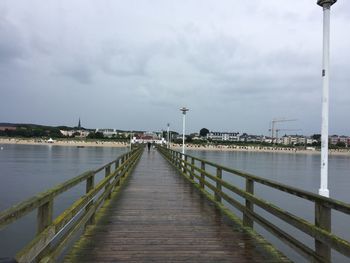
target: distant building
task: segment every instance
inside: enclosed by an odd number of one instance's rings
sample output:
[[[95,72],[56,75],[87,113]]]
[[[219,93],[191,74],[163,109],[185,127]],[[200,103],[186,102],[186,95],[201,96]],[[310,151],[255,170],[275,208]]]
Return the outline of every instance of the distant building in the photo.
[[[107,137],[110,138],[114,136],[112,135],[117,136],[118,134],[118,132],[114,129],[96,129],[95,131],[96,133],[99,132],[103,134],[105,136],[103,137]]]
[[[317,140],[313,139],[309,137],[307,138],[306,139],[306,144],[310,144],[308,145],[315,143],[317,143]]]
[[[75,136],[73,137],[78,137],[83,138],[88,136],[90,132],[85,130],[81,130],[75,129],[73,130],[60,130],[60,131],[63,136],[71,137]]]
[[[165,144],[166,142],[164,138],[161,138],[160,133],[154,132],[145,132],[143,133],[135,134],[135,135],[132,139],[132,143],[148,143],[148,142],[152,143],[161,144]]]
[[[238,137],[240,142],[262,142],[263,140],[263,136],[253,135],[249,135],[246,133],[244,133]]]
[[[339,141],[339,136],[337,135],[333,135],[329,137],[329,143],[332,145],[336,145]]]
[[[348,137],[346,136],[339,136],[339,142],[344,143],[347,147],[348,145]]]
[[[307,143],[307,138],[305,136],[299,135],[285,135],[281,138],[281,142],[284,145],[298,145],[296,144],[302,145],[306,145]]]
[[[239,133],[237,132],[210,132],[207,134],[207,138],[212,140],[215,141],[238,141],[239,139]]]

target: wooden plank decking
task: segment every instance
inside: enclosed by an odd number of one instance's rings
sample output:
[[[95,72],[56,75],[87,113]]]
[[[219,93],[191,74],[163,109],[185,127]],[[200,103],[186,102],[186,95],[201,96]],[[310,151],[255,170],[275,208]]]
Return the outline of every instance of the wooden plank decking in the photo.
[[[280,262],[280,260],[271,258],[260,243],[221,213],[219,209],[205,199],[203,195],[176,172],[172,166],[155,151],[149,153],[145,151],[138,165],[117,197],[102,211],[103,215],[98,221],[97,225],[88,229],[65,258],[65,262],[219,262]]]

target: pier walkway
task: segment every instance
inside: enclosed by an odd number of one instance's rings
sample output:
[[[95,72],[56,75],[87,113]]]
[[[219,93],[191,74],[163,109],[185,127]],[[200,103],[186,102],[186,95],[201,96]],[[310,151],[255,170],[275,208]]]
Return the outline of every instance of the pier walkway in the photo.
[[[17,262],[21,263],[36,262],[44,263],[53,262],[221,262],[291,262],[287,257],[278,251],[282,242],[287,245],[309,262],[348,262],[350,255],[350,242],[332,231],[332,219],[341,216],[347,221],[350,214],[350,204],[328,198],[228,167],[160,146],[150,152],[144,150],[143,146],[136,145],[129,151],[119,156],[114,160],[94,170],[87,171],[44,192],[38,194],[0,213],[0,230],[36,212],[36,235],[11,258],[0,258],[0,262]],[[288,210],[275,204],[281,194],[290,196],[289,202],[298,199],[313,204],[314,208],[308,210],[314,220],[307,220]],[[68,198],[67,191],[75,190],[79,195],[58,215],[54,212],[60,197]],[[256,232],[255,225],[262,227],[277,238],[272,245]],[[276,196],[269,200],[264,199],[259,191],[259,187],[264,187],[265,191],[274,191]],[[232,178],[240,179],[240,183],[233,184]],[[240,213],[233,213],[235,208]]]
[[[91,226],[74,246],[70,253],[65,258],[65,262],[220,262],[281,262],[281,258],[275,258],[266,251],[265,244],[258,241],[229,219],[217,208],[213,205],[169,164],[157,151],[154,150],[150,152],[145,151],[134,171],[119,193],[117,198],[113,199],[110,204],[101,210],[95,226]]]

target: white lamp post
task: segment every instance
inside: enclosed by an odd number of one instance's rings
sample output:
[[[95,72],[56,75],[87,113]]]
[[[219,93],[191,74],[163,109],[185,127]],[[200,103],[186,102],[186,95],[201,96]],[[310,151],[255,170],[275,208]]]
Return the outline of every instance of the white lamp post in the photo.
[[[329,53],[330,31],[330,7],[338,0],[318,0],[317,3],[319,5],[323,8],[323,57],[322,76],[323,84],[322,107],[321,146],[321,180],[320,185],[319,194],[326,197],[329,197],[328,182],[328,141],[329,107]]]
[[[182,154],[186,153],[185,152],[185,116],[187,111],[189,111],[189,109],[185,107],[183,107],[179,109],[181,110],[179,111],[182,111],[183,117],[183,137],[182,150]]]

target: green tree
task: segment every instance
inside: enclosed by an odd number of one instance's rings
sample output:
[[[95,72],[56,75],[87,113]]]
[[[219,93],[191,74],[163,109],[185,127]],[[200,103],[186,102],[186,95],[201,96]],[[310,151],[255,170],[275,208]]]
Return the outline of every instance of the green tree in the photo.
[[[337,142],[336,146],[338,147],[345,148],[346,146],[345,142]]]
[[[205,128],[202,128],[199,133],[201,137],[206,137],[209,132],[209,130]]]
[[[321,134],[314,134],[310,137],[313,139],[319,141],[321,140]]]

